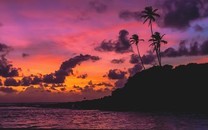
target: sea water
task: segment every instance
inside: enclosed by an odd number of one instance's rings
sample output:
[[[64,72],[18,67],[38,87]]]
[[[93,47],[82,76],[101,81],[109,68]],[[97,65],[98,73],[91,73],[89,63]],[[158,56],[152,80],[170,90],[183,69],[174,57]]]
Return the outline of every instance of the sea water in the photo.
[[[208,130],[208,117],[203,115],[191,114],[184,114],[178,115],[168,113],[162,114],[151,113],[129,112],[113,112],[109,111],[89,110],[81,110],[59,109],[46,108],[26,107],[16,107],[8,106],[6,107],[0,107],[0,128],[30,128],[39,129],[43,128],[52,129],[130,129],[153,130]]]

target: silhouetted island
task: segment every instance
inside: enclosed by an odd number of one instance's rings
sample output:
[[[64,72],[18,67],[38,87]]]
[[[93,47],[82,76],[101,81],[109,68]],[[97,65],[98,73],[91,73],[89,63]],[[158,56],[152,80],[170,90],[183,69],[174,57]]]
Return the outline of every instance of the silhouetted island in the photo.
[[[43,107],[54,107],[76,109],[97,109],[102,110],[125,111],[163,111],[195,112],[208,112],[208,105],[207,107],[208,99],[208,63],[204,64],[198,64],[192,63],[187,65],[181,65],[174,68],[170,65],[166,65],[161,67],[155,66],[146,70],[140,72],[129,78],[127,82],[123,88],[120,88],[113,91],[111,96],[104,97],[100,99],[79,101],[80,102],[73,102],[53,104],[48,105]]]

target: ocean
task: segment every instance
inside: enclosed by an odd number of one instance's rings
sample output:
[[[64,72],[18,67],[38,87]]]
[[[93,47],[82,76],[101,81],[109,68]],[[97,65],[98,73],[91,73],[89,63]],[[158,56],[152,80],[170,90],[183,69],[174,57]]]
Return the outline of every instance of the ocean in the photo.
[[[15,128],[50,129],[129,129],[152,130],[208,130],[208,117],[203,115],[191,114],[178,114],[176,115],[168,113],[159,114],[153,113],[128,112],[113,112],[109,111],[89,110],[79,110],[61,109],[47,108],[25,107],[21,107],[7,106],[5,107],[0,107],[0,128]]]

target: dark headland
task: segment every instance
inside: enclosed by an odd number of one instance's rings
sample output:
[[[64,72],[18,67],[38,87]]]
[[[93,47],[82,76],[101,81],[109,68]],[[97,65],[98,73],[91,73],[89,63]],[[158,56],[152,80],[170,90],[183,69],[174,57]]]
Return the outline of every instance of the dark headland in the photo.
[[[129,78],[127,82],[123,88],[120,88],[113,91],[111,96],[104,97],[100,99],[79,101],[80,102],[74,102],[62,103],[46,105],[40,105],[43,107],[52,107],[76,109],[96,109],[100,110],[123,111],[160,111],[198,112],[208,112],[208,67],[208,63],[204,64],[198,64],[192,63],[187,65],[181,65],[174,68],[170,65],[165,65],[161,67],[157,66],[152,67],[146,70],[140,72]]]

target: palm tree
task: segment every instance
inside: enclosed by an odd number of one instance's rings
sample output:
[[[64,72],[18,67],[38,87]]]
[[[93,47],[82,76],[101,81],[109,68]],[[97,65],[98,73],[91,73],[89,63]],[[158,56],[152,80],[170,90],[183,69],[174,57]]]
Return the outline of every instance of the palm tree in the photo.
[[[149,45],[152,46],[153,46],[153,51],[156,51],[157,59],[158,57],[159,66],[161,66],[161,56],[160,51],[161,43],[167,44],[167,41],[163,40],[163,38],[165,34],[164,33],[161,37],[161,34],[159,32],[155,32],[151,37],[153,37],[148,41],[153,42]]]
[[[156,17],[160,17],[160,15],[155,12],[159,9],[153,9],[152,6],[148,6],[147,8],[146,6],[144,11],[142,11],[142,16],[140,17],[144,18],[144,20],[143,24],[147,22],[148,20],[149,22],[148,26],[149,25],[151,29],[151,34],[153,35],[152,21],[153,22],[155,22],[156,18]]]
[[[131,45],[134,44],[136,44],[137,48],[138,55],[140,60],[141,60],[142,67],[145,69],[145,67],[141,56],[140,53],[138,45],[139,41],[144,41],[144,39],[139,39],[139,36],[137,34],[133,34],[131,38],[130,39]]]

